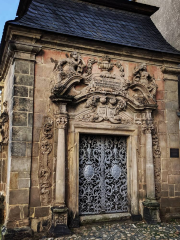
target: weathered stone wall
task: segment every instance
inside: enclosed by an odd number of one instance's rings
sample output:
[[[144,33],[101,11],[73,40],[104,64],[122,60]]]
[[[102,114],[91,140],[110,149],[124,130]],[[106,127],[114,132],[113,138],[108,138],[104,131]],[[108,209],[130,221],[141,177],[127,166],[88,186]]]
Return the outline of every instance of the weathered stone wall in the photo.
[[[171,45],[179,50],[180,50],[180,41],[179,37],[180,31],[179,27],[180,23],[180,12],[179,14],[180,6],[180,1],[178,0],[135,0],[138,2],[142,3],[156,6],[161,8],[156,12],[156,13],[152,15],[152,19],[158,29],[164,37]]]
[[[2,92],[2,102],[6,102],[7,100],[7,107],[9,118],[9,139],[8,144],[2,145],[2,160],[3,164],[2,181],[3,181],[1,187],[2,185],[2,193],[5,197],[4,206],[5,204],[5,217],[9,216],[8,215],[9,203],[9,190],[10,178],[11,158],[11,147],[12,141],[11,143],[12,127],[12,118],[13,100],[12,102],[13,96],[13,90],[14,72],[14,64],[10,66],[9,71],[4,82],[4,88]]]
[[[162,151],[162,186],[161,211],[166,214],[167,217],[175,217],[180,214],[180,191],[179,193],[180,187],[180,158],[170,158],[170,148],[174,148],[179,149],[180,140],[179,135],[179,119],[177,115],[178,105],[178,86],[177,77],[170,75],[165,75],[165,84],[164,82],[165,88],[164,106],[165,112],[165,121],[160,131],[164,132],[164,137],[160,141],[164,142],[164,148],[163,146],[164,151]]]
[[[10,124],[9,129],[8,157],[7,180],[7,186],[6,193],[7,191],[6,201],[7,205],[6,210],[6,219],[7,227],[11,228],[25,226],[29,226],[29,198],[30,182],[31,160],[31,156],[33,113],[33,97],[34,75],[34,62],[26,61],[28,60],[15,59],[13,67],[13,72],[7,78],[4,89],[4,100],[8,100],[9,120]]]

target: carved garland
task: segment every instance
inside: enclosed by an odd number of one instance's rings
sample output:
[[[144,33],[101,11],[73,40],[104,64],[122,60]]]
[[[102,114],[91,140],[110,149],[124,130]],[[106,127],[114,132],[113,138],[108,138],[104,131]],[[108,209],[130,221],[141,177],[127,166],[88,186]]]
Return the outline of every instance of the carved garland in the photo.
[[[45,118],[45,121],[42,132],[43,134],[41,141],[41,146],[40,150],[41,156],[39,171],[39,175],[40,195],[40,200],[42,205],[46,205],[49,203],[50,199],[50,195],[51,179],[50,181],[51,174],[51,170],[49,166],[50,164],[49,156],[52,151],[52,145],[51,140],[53,136],[53,121],[52,119],[48,117],[49,118]]]

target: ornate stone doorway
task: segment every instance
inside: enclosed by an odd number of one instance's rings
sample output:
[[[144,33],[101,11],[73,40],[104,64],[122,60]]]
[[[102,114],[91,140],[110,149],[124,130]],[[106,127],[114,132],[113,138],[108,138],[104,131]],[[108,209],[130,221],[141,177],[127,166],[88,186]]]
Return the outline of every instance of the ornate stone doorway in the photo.
[[[122,136],[94,135],[80,135],[79,158],[79,211],[80,215],[102,214],[105,213],[115,213],[128,212],[127,182],[127,138]]]

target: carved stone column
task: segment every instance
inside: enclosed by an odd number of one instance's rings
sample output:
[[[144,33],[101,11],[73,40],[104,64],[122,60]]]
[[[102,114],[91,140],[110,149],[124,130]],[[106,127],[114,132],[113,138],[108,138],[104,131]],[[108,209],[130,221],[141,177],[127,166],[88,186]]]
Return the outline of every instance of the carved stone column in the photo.
[[[64,207],[65,205],[65,147],[66,149],[65,140],[65,134],[67,122],[67,117],[65,116],[58,116],[56,119],[57,126],[58,130],[58,136],[57,155],[56,174],[56,181],[55,200],[55,205],[60,207]]]
[[[52,236],[55,237],[59,237],[65,235],[71,234],[71,233],[67,226],[68,213],[68,209],[65,204],[65,174],[66,154],[66,142],[65,144],[66,134],[67,116],[65,115],[59,115],[57,116],[56,117],[56,124],[58,131],[58,135],[57,154],[56,173],[56,177],[55,198],[55,206],[51,208],[53,216],[52,226],[50,230]]]
[[[144,219],[149,223],[161,222],[159,215],[159,204],[156,200],[155,195],[155,181],[154,170],[153,155],[152,136],[152,131],[154,128],[154,126],[151,118],[146,120],[146,125],[143,126],[144,133],[146,134],[146,181],[147,199],[143,202],[144,208]]]
[[[150,126],[147,126],[145,130],[146,138],[146,181],[147,197],[148,199],[153,200],[155,199],[155,185],[154,172],[153,155],[152,140],[152,136],[151,131],[153,130],[153,126],[149,125]]]

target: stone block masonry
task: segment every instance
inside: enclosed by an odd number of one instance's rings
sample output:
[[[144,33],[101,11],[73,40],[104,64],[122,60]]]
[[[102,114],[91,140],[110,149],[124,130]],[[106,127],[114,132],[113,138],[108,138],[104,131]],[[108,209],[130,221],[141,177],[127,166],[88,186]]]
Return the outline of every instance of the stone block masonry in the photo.
[[[9,205],[8,207],[7,218],[9,214],[9,219],[7,225],[8,228],[20,227],[29,226],[29,210],[30,182],[31,161],[32,143],[32,137],[33,115],[33,99],[34,77],[34,61],[25,60],[21,59],[15,59],[14,64],[14,80],[12,88],[13,91],[12,96],[12,130],[11,149],[11,164],[10,175],[9,198]]]

